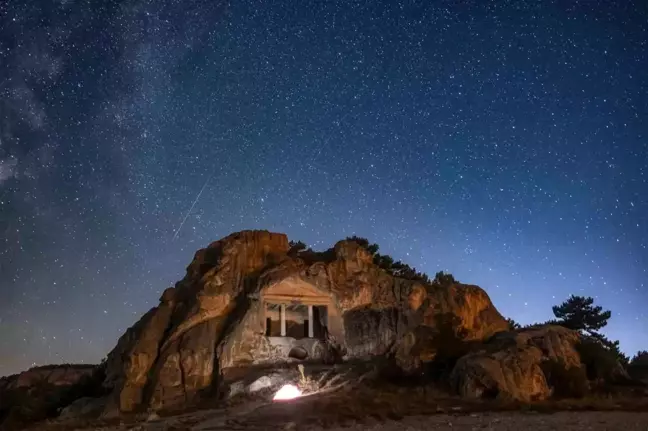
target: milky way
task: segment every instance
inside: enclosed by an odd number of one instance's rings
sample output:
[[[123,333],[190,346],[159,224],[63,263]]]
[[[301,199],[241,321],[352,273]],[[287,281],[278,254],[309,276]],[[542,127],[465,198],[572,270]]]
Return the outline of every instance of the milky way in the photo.
[[[23,0],[0,3],[0,376],[44,363],[99,361],[114,345],[119,335],[157,302],[162,290],[178,280],[197,249],[236,230],[259,228],[283,232],[320,250],[353,233],[370,238],[385,252],[431,275],[444,268],[462,281],[484,286],[501,313],[527,324],[551,317],[551,307],[572,293],[595,296],[597,303],[614,312],[606,333],[629,353],[648,348],[648,11],[647,2],[571,1],[270,1],[60,1],[43,2]],[[190,207],[208,178],[209,183],[191,211]]]

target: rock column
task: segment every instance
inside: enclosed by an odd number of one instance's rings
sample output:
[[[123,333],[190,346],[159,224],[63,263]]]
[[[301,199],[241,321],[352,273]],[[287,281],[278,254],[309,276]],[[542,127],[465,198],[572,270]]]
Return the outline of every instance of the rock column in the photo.
[[[309,339],[314,337],[314,332],[313,311],[313,305],[308,305],[308,335]]]

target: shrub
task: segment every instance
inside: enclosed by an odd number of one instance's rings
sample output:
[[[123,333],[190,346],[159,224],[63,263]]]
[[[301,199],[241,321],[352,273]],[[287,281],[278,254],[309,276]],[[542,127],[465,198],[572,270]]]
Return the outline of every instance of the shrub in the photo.
[[[577,344],[576,348],[580,356],[582,364],[585,365],[587,377],[591,380],[595,380],[611,382],[616,379],[621,368],[619,361],[615,352],[611,350],[598,340],[590,337],[585,337]]]
[[[584,367],[567,367],[566,363],[561,359],[556,360],[550,359],[542,363],[541,367],[549,386],[553,388],[554,397],[563,398],[581,398],[588,394],[589,388],[587,376]]]
[[[289,248],[290,246],[288,253],[290,255],[296,255],[303,251],[307,250],[307,245],[301,241],[293,242],[295,241],[290,241],[289,244]]]
[[[631,359],[633,360],[629,363],[634,366],[639,366],[648,367],[648,351],[640,351]]]
[[[511,330],[517,330],[522,328],[522,326],[511,318],[506,319],[510,329]]]
[[[356,236],[346,237],[346,240],[354,242],[369,252],[373,257],[373,263],[393,276],[414,281],[418,281],[426,284],[430,284],[430,280],[427,274],[418,272],[413,268],[406,264],[399,261],[395,261],[391,256],[378,253],[379,248],[378,244],[370,243],[368,239]],[[454,283],[454,278],[448,274],[452,279]]]
[[[648,378],[648,351],[640,351],[633,357],[628,366],[628,372],[632,378],[643,380]]]
[[[456,283],[456,281],[453,275],[449,273],[445,273],[444,271],[441,271],[436,273],[435,277],[432,283],[441,286],[447,286]]]
[[[378,254],[377,253],[380,247],[376,244],[371,244],[368,239],[362,237],[354,236],[356,235],[349,237],[346,238],[347,241],[351,241],[356,243],[360,246],[364,248],[372,255]]]

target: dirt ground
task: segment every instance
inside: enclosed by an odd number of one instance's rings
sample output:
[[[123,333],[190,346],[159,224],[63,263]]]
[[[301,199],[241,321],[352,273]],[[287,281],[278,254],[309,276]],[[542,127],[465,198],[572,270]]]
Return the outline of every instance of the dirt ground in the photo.
[[[486,430],[537,431],[549,430],[572,431],[635,430],[648,431],[648,398],[632,396],[621,398],[604,397],[575,400],[549,401],[523,405],[484,400],[470,401],[450,396],[432,388],[360,386],[331,393],[314,393],[286,402],[271,402],[271,393],[261,394],[255,398],[245,397],[217,408],[218,401],[206,399],[199,410],[160,417],[154,414],[122,419],[118,422],[100,424],[96,422],[82,424],[63,423],[54,421],[36,426],[39,431],[91,430],[101,431],[233,431],[284,430],[288,431],[353,430],[395,431],[400,430]]]
[[[217,411],[186,415],[181,418],[170,418],[138,424],[83,428],[84,430],[107,431],[218,431],[234,430],[249,431],[274,430],[299,431],[341,430],[356,431],[364,430],[371,431],[416,431],[420,430],[459,431],[493,430],[510,431],[605,431],[648,431],[648,413],[626,412],[568,412],[546,413],[518,412],[486,412],[467,414],[442,414],[426,416],[410,416],[397,420],[378,421],[371,418],[361,422],[354,421],[346,424],[329,427],[318,424],[302,424],[290,421],[278,423],[255,418],[227,418],[220,415]]]
[[[243,430],[285,429],[317,431],[326,429],[331,430],[350,430],[395,431],[400,430],[417,431],[437,430],[458,431],[491,430],[514,431],[526,430],[541,431],[579,431],[586,430],[595,431],[612,430],[635,431],[648,431],[648,413],[606,412],[561,412],[552,414],[506,413],[481,413],[466,415],[451,415],[415,416],[407,417],[397,421],[390,421],[378,423],[349,424],[343,427],[325,428],[318,426],[309,426],[285,425],[281,428],[274,428],[270,426],[258,424],[253,428],[239,428]],[[196,425],[192,430],[221,430],[237,428],[228,428],[210,427],[208,422]]]

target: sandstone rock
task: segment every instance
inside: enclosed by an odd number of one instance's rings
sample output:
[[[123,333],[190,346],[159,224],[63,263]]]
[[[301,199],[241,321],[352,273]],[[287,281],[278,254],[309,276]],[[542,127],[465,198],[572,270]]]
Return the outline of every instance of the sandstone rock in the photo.
[[[538,328],[523,330],[516,333],[515,341],[517,345],[533,345],[542,351],[543,359],[562,360],[569,367],[581,367],[581,360],[575,346],[580,340],[579,333],[560,326],[545,326]]]
[[[0,429],[10,429],[19,425],[24,426],[30,423],[51,417],[74,400],[74,396],[82,396],[100,386],[101,374],[95,379],[96,365],[73,365],[67,364],[36,367],[22,373],[3,378],[0,391]]]
[[[146,422],[155,422],[160,421],[161,418],[160,417],[157,413],[153,411],[154,412],[150,412],[146,419]]]
[[[498,397],[525,401],[546,399],[551,393],[541,366],[543,361],[560,359],[568,366],[581,366],[580,359],[575,347],[580,337],[576,332],[559,326],[545,326],[539,328],[499,334],[483,346],[481,350],[467,355],[459,359],[451,374],[451,382],[456,391],[462,396],[472,398]]]
[[[228,391],[228,398],[232,398],[233,397],[244,393],[245,391],[245,387],[243,382],[241,381],[236,381],[238,382],[234,382],[229,386]]]
[[[62,365],[52,365],[36,367],[15,375],[2,378],[3,382],[1,388],[6,390],[20,388],[29,388],[43,383],[55,386],[70,386],[79,382],[82,378],[90,376],[94,371],[97,365],[69,364]]]
[[[271,388],[273,385],[273,380],[268,376],[262,376],[251,384],[249,385],[248,390],[249,393],[254,393],[262,390],[265,389]]]
[[[124,334],[108,357],[105,386],[113,390],[112,402],[104,413],[127,412],[146,407],[161,409],[176,407],[192,401],[204,391],[217,386],[236,370],[276,363],[288,363],[305,357],[310,361],[328,362],[400,352],[401,359],[414,356],[404,367],[415,368],[435,355],[428,345],[439,314],[452,314],[471,339],[480,340],[507,328],[506,322],[493,306],[485,292],[478,287],[458,284],[446,287],[432,286],[395,277],[374,265],[372,255],[354,241],[339,241],[330,251],[319,253],[308,251],[291,255],[286,235],[264,231],[245,231],[230,235],[197,252],[183,279],[161,295],[160,303]],[[289,313],[285,328],[292,336],[280,336],[278,324],[282,313]]]
[[[160,344],[169,324],[173,310],[174,302],[163,302],[157,307],[151,310],[121,337],[115,349],[109,353],[107,360],[107,368],[105,385],[113,388],[114,396],[112,402],[117,405],[119,411],[128,412],[132,411],[143,402],[144,391],[145,387],[149,382],[150,372],[158,357]],[[111,406],[107,406],[110,410],[114,410]],[[168,296],[168,290],[163,297]]]
[[[288,353],[289,358],[294,358],[300,360],[304,360],[308,358],[309,354],[307,350],[302,346],[295,346],[290,350],[289,355]]]
[[[426,290],[430,302],[428,307],[423,313],[423,324],[432,327],[436,326],[436,316],[449,313],[458,317],[461,327],[465,330],[468,340],[480,340],[485,339],[496,333],[508,330],[508,323],[493,305],[487,293],[477,286],[457,283],[446,286],[432,286]]]
[[[68,420],[72,419],[93,418],[98,416],[103,410],[107,401],[107,398],[99,398],[83,397],[78,399],[66,407],[62,409],[59,418]]]

